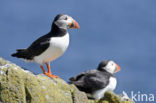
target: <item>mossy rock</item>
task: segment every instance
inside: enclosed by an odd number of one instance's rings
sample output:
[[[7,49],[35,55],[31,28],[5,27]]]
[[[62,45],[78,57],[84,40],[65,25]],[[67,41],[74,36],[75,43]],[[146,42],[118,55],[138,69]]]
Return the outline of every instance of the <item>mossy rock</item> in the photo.
[[[0,103],[127,103],[125,102],[121,102],[120,100],[115,94],[109,95],[106,94],[105,98],[102,100],[95,101],[93,100],[88,100],[86,94],[82,92],[81,92],[73,85],[71,85],[67,84],[64,80],[57,78],[59,79],[52,79],[42,74],[36,75],[26,70],[25,70],[18,66],[12,63],[1,58],[0,59]],[[118,101],[120,102],[115,102]]]
[[[108,92],[110,91],[106,92],[103,99],[99,100],[98,100],[94,103],[134,103],[134,102],[130,100],[124,101],[122,101],[120,97],[117,95],[116,95],[112,92]]]

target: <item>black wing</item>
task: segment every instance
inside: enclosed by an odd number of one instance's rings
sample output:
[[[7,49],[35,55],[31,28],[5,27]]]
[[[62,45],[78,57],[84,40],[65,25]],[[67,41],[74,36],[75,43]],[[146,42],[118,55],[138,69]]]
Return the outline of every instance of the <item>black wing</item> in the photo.
[[[81,77],[87,75],[85,74],[96,73],[98,71],[96,70],[87,70],[89,71],[81,72],[83,73],[76,75],[78,76],[72,77],[68,80],[70,80],[70,82],[79,80]]]
[[[29,49],[27,49],[32,56],[37,56],[41,54],[43,52],[49,47],[50,43],[50,41],[49,43],[50,39],[49,35],[45,35],[41,37],[35,41],[30,45],[31,46],[27,48]]]
[[[97,71],[93,70],[95,71],[91,71],[85,72],[77,76],[78,77],[74,80],[71,80],[71,83],[75,84],[79,89],[79,90],[83,91],[87,93],[91,93],[96,90],[101,89],[105,87],[106,87],[109,82],[109,75],[106,75],[108,74],[104,72],[100,72],[96,70]]]
[[[16,53],[12,54],[12,56],[20,58],[28,59],[29,60],[33,59],[34,56],[38,56],[39,55],[43,52],[49,47],[50,43],[49,44],[50,38],[48,34],[46,35],[45,35],[41,37],[35,41],[26,49],[18,49]]]

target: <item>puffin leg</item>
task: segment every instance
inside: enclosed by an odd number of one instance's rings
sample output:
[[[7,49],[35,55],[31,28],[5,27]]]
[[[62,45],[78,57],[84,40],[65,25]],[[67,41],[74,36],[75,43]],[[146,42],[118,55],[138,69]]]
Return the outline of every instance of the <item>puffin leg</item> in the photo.
[[[49,77],[54,78],[59,78],[59,77],[52,74],[50,68],[50,63],[45,63],[48,69],[48,74],[47,72],[43,73]]]
[[[46,63],[46,65],[48,69],[48,73],[52,74],[51,71],[50,67],[50,63]]]
[[[45,75],[46,70],[45,72],[45,70],[42,64],[40,67],[42,70]]]

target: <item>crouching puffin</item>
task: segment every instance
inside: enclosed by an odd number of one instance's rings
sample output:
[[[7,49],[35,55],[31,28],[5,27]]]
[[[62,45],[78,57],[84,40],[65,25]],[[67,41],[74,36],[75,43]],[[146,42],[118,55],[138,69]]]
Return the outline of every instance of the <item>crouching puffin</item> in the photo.
[[[73,29],[80,28],[79,24],[70,16],[63,14],[58,14],[55,18],[52,24],[51,31],[45,35],[39,38],[35,41],[26,49],[17,49],[17,52],[11,55],[14,57],[21,58],[25,60],[34,62],[40,65],[41,69],[42,69],[44,74],[52,78],[56,78],[59,76],[56,76],[51,73],[50,66],[50,62],[53,61],[62,55],[66,50],[69,44],[69,35],[67,29]],[[48,69],[48,72],[46,72],[43,66],[43,64],[47,64],[46,65]]]
[[[93,99],[100,99],[104,97],[104,93],[107,91],[112,91],[116,88],[117,82],[116,78],[112,75],[115,73],[119,71],[120,71],[120,67],[113,61],[109,60],[104,60],[106,61],[102,61],[99,65],[98,68],[94,70],[90,70],[85,72],[83,72],[80,74],[74,77],[71,77],[70,79],[70,83],[76,85],[79,90],[87,93],[88,98]]]

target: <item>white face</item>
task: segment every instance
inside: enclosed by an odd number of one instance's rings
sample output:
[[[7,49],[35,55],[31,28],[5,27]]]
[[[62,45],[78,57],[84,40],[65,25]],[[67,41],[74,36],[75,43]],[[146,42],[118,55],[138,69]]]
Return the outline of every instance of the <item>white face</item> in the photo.
[[[104,67],[102,68],[104,69],[108,72],[112,74],[116,72],[116,63],[112,61],[109,61],[107,65]]]
[[[71,27],[69,26],[71,26],[73,22],[73,18],[72,17],[67,15],[64,15],[62,16],[56,21],[55,22],[56,25],[60,28],[66,29]]]

